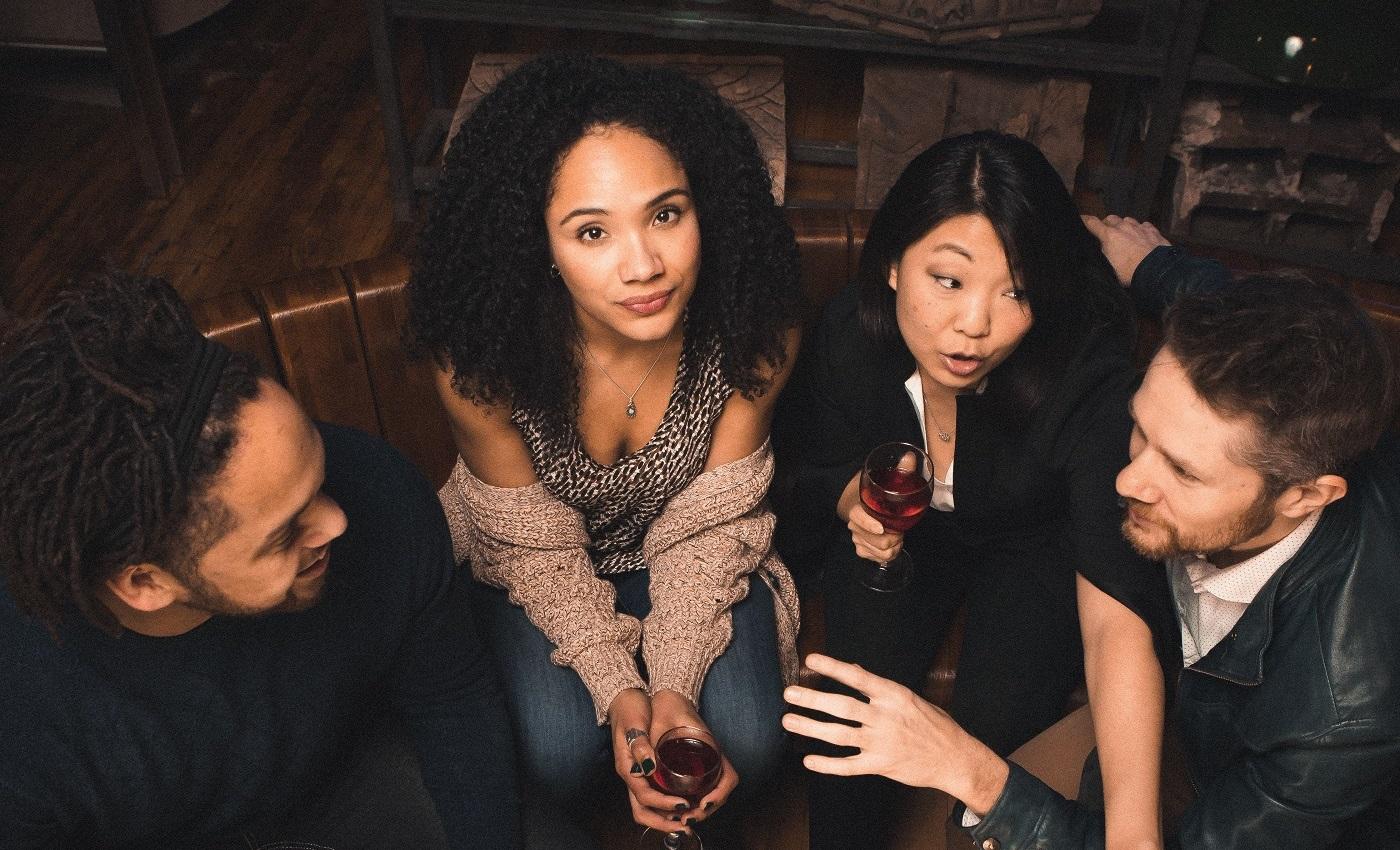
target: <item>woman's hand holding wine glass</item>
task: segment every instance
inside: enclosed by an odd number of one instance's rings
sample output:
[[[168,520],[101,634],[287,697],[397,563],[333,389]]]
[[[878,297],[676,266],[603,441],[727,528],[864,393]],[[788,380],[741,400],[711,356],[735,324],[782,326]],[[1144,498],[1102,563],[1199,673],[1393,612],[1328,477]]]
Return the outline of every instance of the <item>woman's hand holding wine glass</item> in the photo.
[[[612,737],[615,770],[626,786],[634,820],[639,824],[657,829],[668,829],[676,827],[676,822],[668,818],[676,813],[666,809],[676,802],[654,787],[648,778],[655,769],[656,757],[651,734],[653,711],[651,697],[644,691],[633,688],[622,691],[613,699],[608,713]]]
[[[652,739],[660,746],[663,736],[669,731],[679,728],[698,729],[718,754],[721,770],[714,784],[695,799],[689,809],[680,813],[682,824],[692,819],[696,822],[702,821],[723,805],[738,783],[740,778],[720,746],[715,743],[707,725],[689,699],[672,691],[662,690],[653,695]],[[657,763],[659,768],[664,759],[658,756]],[[673,807],[676,799],[667,798]]]
[[[847,485],[838,506],[838,515],[845,515],[856,553],[859,557],[875,562],[888,562],[896,558],[902,549],[904,534],[898,531],[886,530],[880,520],[870,513],[860,500],[860,483],[862,475],[858,472]]]
[[[880,445],[870,452],[861,470],[846,487],[838,503],[838,514],[846,517],[857,555],[876,565],[860,577],[862,583],[873,590],[885,592],[902,589],[908,583],[910,566],[907,557],[903,558],[903,536],[919,519],[929,506],[932,495],[932,465],[924,450],[910,444],[894,442]]]
[[[638,689],[628,689],[614,699],[609,714],[613,737],[616,770],[628,789],[632,814],[636,823],[662,833],[685,832],[721,807],[738,783],[738,774],[713,739],[692,703],[682,695],[664,690],[650,696]],[[692,799],[688,796],[694,788],[681,789],[673,780],[671,791],[658,774],[667,770],[666,761],[658,751],[663,748],[665,735],[678,729],[691,729],[694,733],[685,737],[707,741],[717,756],[718,769],[705,779],[705,785]],[[672,749],[684,750],[684,745]]]

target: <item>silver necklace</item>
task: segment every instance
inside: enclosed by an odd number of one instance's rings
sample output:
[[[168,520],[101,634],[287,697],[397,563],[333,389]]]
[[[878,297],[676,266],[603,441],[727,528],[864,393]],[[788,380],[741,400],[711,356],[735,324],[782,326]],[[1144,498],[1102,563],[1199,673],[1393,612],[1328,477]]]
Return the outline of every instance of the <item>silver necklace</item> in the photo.
[[[580,339],[588,357],[602,373],[627,399],[626,416],[630,419],[635,418],[637,411],[634,400],[635,396],[646,383],[665,349],[664,344],[659,350],[643,377],[634,390],[629,393],[626,389],[615,380],[601,363],[592,353],[586,341]]]
[[[937,436],[942,442],[946,443],[950,442],[954,432],[944,430],[933,415],[930,409],[927,413],[927,419],[933,423]]]

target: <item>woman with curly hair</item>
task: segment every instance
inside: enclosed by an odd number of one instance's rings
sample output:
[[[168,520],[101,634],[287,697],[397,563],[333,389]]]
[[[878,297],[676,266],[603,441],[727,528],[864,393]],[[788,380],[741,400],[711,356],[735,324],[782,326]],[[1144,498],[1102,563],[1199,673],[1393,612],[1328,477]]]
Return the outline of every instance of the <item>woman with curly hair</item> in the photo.
[[[450,145],[410,286],[410,331],[418,347],[432,357],[461,458],[441,494],[458,550],[480,582],[479,618],[498,655],[535,807],[580,816],[592,811],[609,767],[622,777],[635,821],[662,831],[685,830],[712,814],[735,790],[760,788],[783,752],[781,689],[795,674],[796,597],[789,574],[769,546],[774,521],[763,500],[773,469],[767,438],[774,400],[787,376],[797,341],[797,252],[755,141],[740,116],[710,89],[671,71],[589,57],[538,58],[507,76],[479,104]],[[678,725],[712,730],[724,755],[722,779],[696,806],[650,787],[659,735]],[[592,845],[572,822],[551,824],[539,842],[577,848]],[[707,847],[721,846],[718,822],[708,829]]]

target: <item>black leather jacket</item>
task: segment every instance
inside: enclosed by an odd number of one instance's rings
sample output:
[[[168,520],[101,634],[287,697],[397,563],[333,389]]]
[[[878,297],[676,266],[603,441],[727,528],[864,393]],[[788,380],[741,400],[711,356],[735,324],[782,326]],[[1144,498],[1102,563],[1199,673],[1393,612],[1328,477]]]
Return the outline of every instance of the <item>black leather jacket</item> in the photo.
[[[1233,632],[1180,677],[1175,712],[1197,798],[1185,814],[1177,841],[1185,848],[1253,848],[1400,847],[1400,441],[1391,440],[1367,457],[1349,477],[1349,495],[1328,507],[1301,550],[1277,572],[1256,597]],[[971,832],[980,846],[1014,850],[1025,848],[1102,848],[1104,840],[1103,814],[1065,800],[1014,765],[1010,781],[995,806]]]

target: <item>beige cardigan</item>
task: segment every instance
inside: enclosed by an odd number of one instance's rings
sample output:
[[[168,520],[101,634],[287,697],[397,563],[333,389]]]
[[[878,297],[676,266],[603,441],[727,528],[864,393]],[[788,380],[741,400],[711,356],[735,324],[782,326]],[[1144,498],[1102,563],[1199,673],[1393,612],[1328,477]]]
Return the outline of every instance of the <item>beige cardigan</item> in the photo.
[[[643,623],[616,611],[614,585],[596,575],[585,548],[589,543],[582,516],[538,483],[518,488],[498,488],[478,480],[460,459],[439,495],[448,519],[457,561],[468,560],[477,580],[505,589],[509,597],[557,647],[550,657],[555,664],[575,668],[592,696],[600,725],[614,697],[625,688],[644,688],[635,659],[639,643],[649,673],[649,691],[674,690],[695,702],[709,667],[733,637],[730,609],[748,594],[747,574],[757,571],[773,592],[784,682],[795,682],[797,670],[795,639],[799,624],[798,599],[790,574],[770,545],[775,520],[764,499],[774,470],[770,446],[766,443],[752,455],[699,475],[669,500],[643,540],[643,556],[650,570],[651,611]]]

